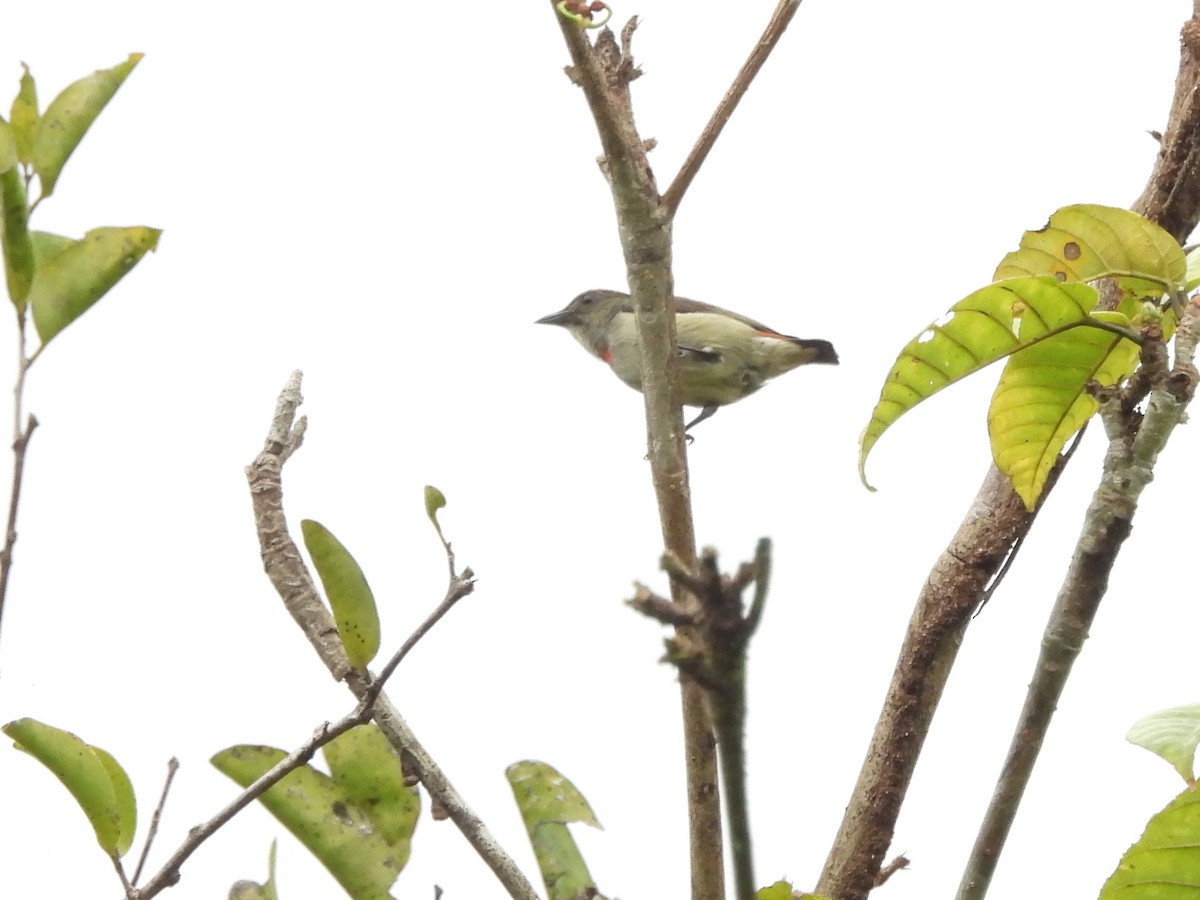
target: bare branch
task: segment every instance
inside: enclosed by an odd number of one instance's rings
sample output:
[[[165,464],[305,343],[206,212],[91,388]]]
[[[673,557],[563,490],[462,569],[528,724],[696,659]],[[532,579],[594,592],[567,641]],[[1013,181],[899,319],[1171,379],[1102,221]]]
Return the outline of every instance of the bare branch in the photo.
[[[174,777],[178,770],[180,764],[177,758],[173,757],[168,761],[167,773],[159,800],[154,810],[146,838],[131,882],[135,884],[139,881],[146,862],[159,828],[162,813],[164,809]]]
[[[801,0],[780,0],[763,34],[723,98],[662,199],[662,204],[669,215],[674,216],[684,195],[740,101],[798,10]]]

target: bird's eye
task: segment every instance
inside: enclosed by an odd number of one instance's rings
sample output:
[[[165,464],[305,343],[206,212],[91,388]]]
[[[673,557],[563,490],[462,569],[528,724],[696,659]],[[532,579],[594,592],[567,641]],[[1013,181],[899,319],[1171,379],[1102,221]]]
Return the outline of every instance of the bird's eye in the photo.
[[[593,295],[586,295],[580,298],[581,305],[590,305],[595,299]]]

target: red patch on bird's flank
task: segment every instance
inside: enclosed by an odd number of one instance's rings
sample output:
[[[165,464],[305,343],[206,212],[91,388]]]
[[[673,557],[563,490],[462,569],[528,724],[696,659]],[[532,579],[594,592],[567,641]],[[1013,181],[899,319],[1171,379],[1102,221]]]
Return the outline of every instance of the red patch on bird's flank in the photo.
[[[760,336],[777,339],[784,339],[784,336],[779,333],[768,330],[761,330],[756,333]]]
[[[609,347],[605,346],[600,352],[600,358],[605,362],[611,365],[613,360],[611,351]]]

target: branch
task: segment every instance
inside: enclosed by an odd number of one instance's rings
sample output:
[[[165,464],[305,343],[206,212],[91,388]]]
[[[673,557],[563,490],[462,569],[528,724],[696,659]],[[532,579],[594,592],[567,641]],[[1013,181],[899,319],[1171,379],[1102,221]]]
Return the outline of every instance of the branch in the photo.
[[[662,199],[662,204],[670,216],[674,215],[684,195],[740,101],[798,10],[801,0],[780,0],[761,37],[723,98]]]
[[[605,174],[609,177],[638,327],[650,466],[665,548],[689,565],[695,564],[696,550],[676,358],[671,259],[671,216],[662,206],[632,115],[628,86],[638,72],[627,52],[636,20],[632,20],[623,32],[625,52],[618,48],[611,31],[604,29],[594,48],[577,27],[555,13],[574,64],[567,74],[583,89],[605,153]],[[680,677],[689,833],[689,854],[692,900],[722,900],[724,892],[720,798],[714,741],[702,689],[691,677]],[[672,600],[684,610],[692,604],[686,589],[672,581]],[[685,641],[692,630],[682,624],[676,630]]]
[[[23,429],[21,423],[23,407],[25,381],[32,359],[26,357],[26,315],[23,310],[18,317],[18,374],[14,385],[13,418],[13,444],[14,465],[8,510],[4,545],[0,552],[0,625],[2,625],[8,583],[12,565],[14,549],[17,538],[16,524],[27,448],[33,433],[39,423],[33,415],[29,415]]]
[[[1016,497],[1007,478],[992,465],[957,534],[937,562],[917,602],[868,753],[815,892],[842,900],[860,900],[870,892],[887,850],[920,751],[968,623],[970,612],[982,599],[984,587],[1004,562],[1007,548],[1027,533],[1032,519]],[[1200,219],[1200,16],[1195,16],[1183,26],[1181,61],[1172,110],[1155,169],[1133,209],[1161,226],[1182,243]]]
[[[287,529],[282,504],[282,465],[299,444],[305,420],[294,420],[300,401],[300,372],[295,372],[281,394],[264,449],[247,470],[264,567],[276,591],[334,678],[345,682],[394,747],[412,766],[434,802],[443,806],[468,841],[490,867],[512,897],[522,900],[536,900],[537,894],[521,872],[466,803],[422,746],[386,696],[372,691],[372,680],[367,673],[353,669],[346,656],[332,617],[325,606]],[[452,604],[445,599],[432,618],[435,622]],[[405,645],[415,642],[431,622],[427,621]],[[470,576],[464,570],[463,577],[470,583]],[[453,583],[446,599],[455,592]]]

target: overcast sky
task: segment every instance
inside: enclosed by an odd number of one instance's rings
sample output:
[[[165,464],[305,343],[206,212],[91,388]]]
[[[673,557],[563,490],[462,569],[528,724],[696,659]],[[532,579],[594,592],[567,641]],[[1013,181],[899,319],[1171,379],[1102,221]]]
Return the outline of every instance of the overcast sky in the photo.
[[[383,609],[385,646],[396,647],[444,594],[445,562],[421,505],[426,482],[446,492],[443,526],[479,587],[404,663],[389,690],[417,734],[532,878],[537,874],[502,771],[520,758],[551,761],[589,798],[606,831],[578,830],[592,873],[607,896],[684,898],[687,880],[677,684],[660,658],[662,629],[623,607],[635,578],[665,591],[640,399],[560,331],[531,324],[584,289],[625,285],[610,196],[594,162],[600,147],[580,93],[561,74],[567,53],[546,2],[367,4],[37,2],[8,8],[0,38],[0,110],[29,63],[44,105],[72,80],[141,52],[147,54],[72,159],[33,227],[76,236],[99,224],[163,227],[160,249],[49,348],[30,374],[27,408],[37,415],[0,653],[0,722],[28,715],[76,732],[126,765],[147,821],[170,755],[182,761],[154,860],[236,792],[206,759],[236,742],[293,747],[352,706],[293,626],[262,572],[242,468],[259,452],[278,391],[294,368],[304,370],[308,441],[284,471],[287,513],[327,524],[362,563]],[[897,351],[955,301],[988,281],[999,258],[1062,204],[1130,204],[1146,182],[1168,112],[1187,1],[1038,0],[971,5],[948,0],[807,0],[684,201],[674,233],[677,293],[737,309],[790,334],[833,341],[843,364],[796,371],[701,426],[690,452],[698,537],[732,569],[764,534],[775,540],[775,579],[762,631],[751,648],[749,754],[758,879],[813,887],[861,762],[915,596],[985,475],[991,371],[923,405],[882,438],[869,464],[875,495],[857,482],[855,445]],[[1196,494],[1186,466],[1200,450],[1194,428],[1181,428],[1162,458],[1050,736],[995,880],[994,896],[1092,897],[1145,824],[1183,785],[1167,765],[1123,740],[1129,725],[1147,712],[1200,699],[1195,676],[1196,587],[1178,571]],[[1104,449],[1092,428],[997,596],[970,628],[899,824],[894,847],[913,862],[884,889],[891,900],[950,896],[993,784]],[[638,13],[636,114],[663,189],[758,35],[774,2],[645,2],[616,8],[616,22]],[[71,798],[32,760],[0,747],[0,894],[14,898],[118,897],[120,887]],[[264,811],[252,808],[191,858],[171,898],[220,898],[235,879],[264,877],[269,843],[278,836],[281,898],[336,897],[337,886]],[[422,820],[398,897],[498,898],[502,890],[450,825]],[[12,321],[1,317],[0,347],[15,347]]]

